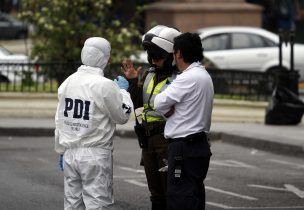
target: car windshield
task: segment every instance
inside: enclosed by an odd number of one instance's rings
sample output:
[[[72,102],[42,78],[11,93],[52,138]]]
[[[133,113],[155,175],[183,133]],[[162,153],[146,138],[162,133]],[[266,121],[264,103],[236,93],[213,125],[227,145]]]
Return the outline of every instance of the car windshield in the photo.
[[[0,55],[5,55],[5,56],[14,54],[5,48],[0,47]]]

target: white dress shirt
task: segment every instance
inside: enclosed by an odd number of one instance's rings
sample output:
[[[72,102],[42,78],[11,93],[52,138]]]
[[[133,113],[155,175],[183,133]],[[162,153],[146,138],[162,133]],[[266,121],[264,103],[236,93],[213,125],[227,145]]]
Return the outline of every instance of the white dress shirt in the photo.
[[[165,127],[165,138],[176,138],[185,137],[189,135],[203,131],[207,133],[209,132],[211,124],[211,117],[213,105],[214,90],[212,80],[210,76],[203,66],[198,62],[193,63],[185,70],[170,84],[166,90],[156,96],[154,103],[154,106],[156,110],[164,114],[168,112],[173,105],[175,109],[173,114],[167,120]]]

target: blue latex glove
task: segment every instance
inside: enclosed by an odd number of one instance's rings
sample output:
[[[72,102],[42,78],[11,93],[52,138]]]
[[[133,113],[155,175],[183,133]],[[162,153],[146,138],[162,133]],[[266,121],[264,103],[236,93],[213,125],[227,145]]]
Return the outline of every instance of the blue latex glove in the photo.
[[[59,159],[59,167],[62,172],[64,169],[63,156],[63,154],[60,154]]]
[[[119,89],[123,89],[127,90],[129,86],[129,84],[127,80],[123,77],[122,76],[118,76],[115,80],[114,78],[114,82],[121,88]]]

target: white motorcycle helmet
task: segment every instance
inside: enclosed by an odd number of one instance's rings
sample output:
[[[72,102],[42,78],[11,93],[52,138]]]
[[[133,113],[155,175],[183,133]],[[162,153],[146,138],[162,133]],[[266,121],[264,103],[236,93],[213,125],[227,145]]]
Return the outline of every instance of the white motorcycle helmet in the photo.
[[[143,35],[142,40],[142,44],[148,55],[148,60],[151,65],[152,65],[152,59],[165,59],[165,62],[163,68],[164,70],[168,70],[173,69],[171,68],[175,66],[175,62],[173,58],[173,50],[174,38],[181,34],[177,29],[169,27],[162,25],[158,25],[149,30],[146,34]]]

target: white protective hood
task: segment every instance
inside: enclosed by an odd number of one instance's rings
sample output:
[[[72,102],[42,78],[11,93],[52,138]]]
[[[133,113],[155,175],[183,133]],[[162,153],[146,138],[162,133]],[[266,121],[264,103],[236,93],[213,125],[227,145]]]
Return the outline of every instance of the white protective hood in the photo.
[[[83,64],[88,66],[95,67],[99,68],[103,70],[106,66],[110,57],[111,47],[110,43],[105,39],[100,37],[91,37],[86,40],[82,49],[81,55],[81,59]]]

